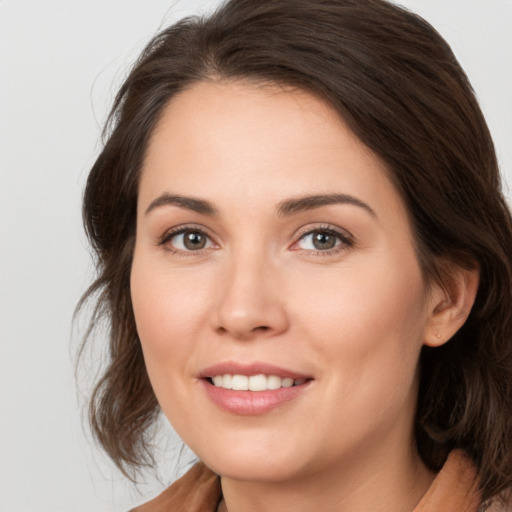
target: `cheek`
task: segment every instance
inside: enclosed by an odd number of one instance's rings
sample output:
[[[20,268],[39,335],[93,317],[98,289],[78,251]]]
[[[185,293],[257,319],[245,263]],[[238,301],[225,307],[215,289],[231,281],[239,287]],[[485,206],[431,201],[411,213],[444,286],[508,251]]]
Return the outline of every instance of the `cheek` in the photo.
[[[422,277],[416,264],[399,266],[399,271],[386,264],[386,272],[380,265],[364,267],[364,271],[353,268],[337,269],[323,279],[312,279],[308,288],[315,291],[301,296],[300,329],[312,343],[313,355],[316,362],[327,370],[322,375],[325,401],[330,400],[328,424],[334,440],[339,425],[347,425],[347,415],[356,428],[346,427],[345,440],[356,445],[359,435],[372,435],[378,437],[391,426],[405,417],[411,418],[415,407],[417,394],[416,380],[418,359],[422,343],[425,315],[425,296]],[[343,403],[343,409],[336,406]]]
[[[372,264],[363,264],[334,268],[328,273],[309,274],[307,282],[302,281],[300,289],[296,294],[296,319],[302,330],[308,333],[308,338],[313,339],[319,359],[327,357],[337,365],[337,379],[346,378],[349,387],[360,386],[365,382],[370,385],[379,381],[392,381],[396,375],[397,386],[401,378],[413,379],[422,343],[426,317],[426,297],[421,272],[413,257],[409,262],[402,257],[399,265],[387,260],[373,260]],[[305,288],[309,293],[302,293]]]
[[[131,277],[131,295],[137,329],[143,350],[147,368],[152,381],[167,368],[177,367],[186,372],[187,355],[193,350],[193,344],[189,341],[195,339],[205,318],[205,306],[209,291],[207,276],[195,269],[193,273],[185,269],[179,272],[170,272],[166,265],[157,263],[136,252],[133,263]],[[170,375],[162,375],[162,378],[168,379]]]

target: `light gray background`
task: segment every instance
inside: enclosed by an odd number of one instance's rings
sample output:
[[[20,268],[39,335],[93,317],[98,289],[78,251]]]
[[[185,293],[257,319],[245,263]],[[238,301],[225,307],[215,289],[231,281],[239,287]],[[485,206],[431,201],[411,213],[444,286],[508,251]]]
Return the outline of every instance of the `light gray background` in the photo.
[[[139,497],[84,435],[74,378],[73,353],[82,326],[72,331],[71,320],[75,304],[94,274],[81,226],[80,199],[87,173],[98,151],[101,126],[114,93],[141,47],[162,26],[189,13],[208,10],[217,1],[209,0],[87,0],[0,0],[0,445],[0,512],[61,512],[122,511],[156,493],[162,485],[153,480],[142,488],[144,495]],[[402,4],[424,16],[447,38],[472,81],[493,133],[506,180],[512,184],[512,0],[402,0]],[[166,479],[174,477],[174,465],[170,462],[161,469]]]

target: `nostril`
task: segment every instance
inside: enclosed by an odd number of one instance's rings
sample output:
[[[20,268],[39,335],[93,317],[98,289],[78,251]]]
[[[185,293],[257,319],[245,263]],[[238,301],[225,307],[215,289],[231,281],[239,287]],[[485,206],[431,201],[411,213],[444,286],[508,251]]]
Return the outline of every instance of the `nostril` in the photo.
[[[254,328],[253,327],[253,331],[262,331],[264,332],[269,330],[271,328],[267,326],[259,326]]]

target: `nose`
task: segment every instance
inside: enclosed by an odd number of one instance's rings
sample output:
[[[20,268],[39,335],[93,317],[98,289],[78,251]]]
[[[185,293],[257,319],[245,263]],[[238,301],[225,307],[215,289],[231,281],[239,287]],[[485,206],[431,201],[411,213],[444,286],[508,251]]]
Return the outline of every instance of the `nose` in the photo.
[[[214,329],[220,334],[229,335],[238,340],[248,340],[258,337],[271,337],[286,331],[289,325],[282,291],[279,286],[278,270],[273,268],[262,258],[253,257],[231,262],[227,272],[219,286],[219,294],[214,321]]]

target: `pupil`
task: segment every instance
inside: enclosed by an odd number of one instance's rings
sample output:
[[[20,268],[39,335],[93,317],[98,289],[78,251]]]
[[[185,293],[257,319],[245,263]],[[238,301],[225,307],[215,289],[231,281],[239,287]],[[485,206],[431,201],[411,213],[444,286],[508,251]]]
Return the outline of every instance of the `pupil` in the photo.
[[[184,244],[187,249],[194,250],[199,250],[205,247],[206,241],[206,237],[202,234],[198,232],[186,232],[184,236]]]
[[[313,236],[313,244],[316,249],[323,250],[330,249],[335,246],[335,237],[329,233],[323,232],[319,232]]]

